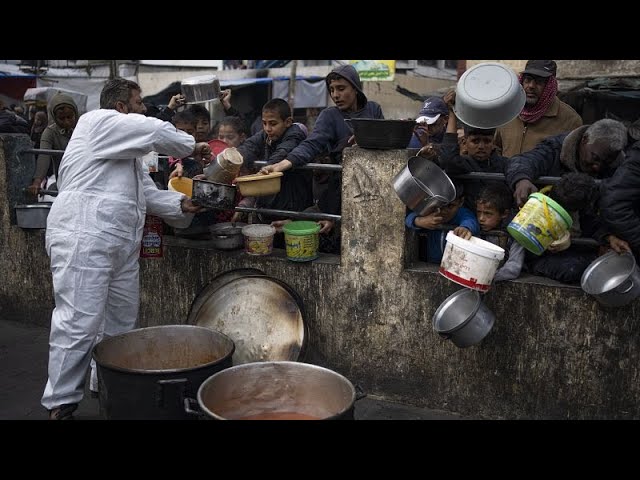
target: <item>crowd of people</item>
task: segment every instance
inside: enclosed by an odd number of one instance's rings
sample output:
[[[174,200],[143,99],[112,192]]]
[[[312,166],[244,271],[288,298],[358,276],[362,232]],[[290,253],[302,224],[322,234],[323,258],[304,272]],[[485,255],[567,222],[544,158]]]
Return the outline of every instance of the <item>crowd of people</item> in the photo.
[[[341,163],[344,148],[354,145],[354,136],[345,118],[384,119],[381,105],[367,98],[356,68],[341,64],[324,78],[333,105],[322,110],[312,129],[294,121],[292,107],[283,99],[271,99],[261,108],[261,129],[252,134],[250,124],[232,105],[230,89],[219,94],[226,116],[212,128],[209,110],[198,104],[188,105],[181,93],[172,97],[166,107],[148,116],[139,84],[119,78],[107,82],[100,97],[100,109],[79,116],[74,100],[62,93],[52,97],[47,110],[24,125],[17,114],[2,111],[0,122],[29,134],[43,148],[65,151],[63,158],[40,154],[28,192],[35,195],[55,181],[59,193],[48,218],[46,247],[51,263],[56,305],[52,317],[48,380],[42,400],[52,419],[69,419],[82,398],[85,375],[91,370],[91,390],[98,389],[90,356],[92,347],[104,337],[128,331],[135,325],[139,300],[138,259],[145,214],[158,215],[182,234],[198,233],[216,223],[241,220],[241,214],[233,211],[205,211],[184,195],[153,182],[141,158],[150,152],[170,156],[168,177],[203,178],[205,166],[224,148],[236,148],[243,158],[241,174],[283,172],[282,188],[278,194],[262,198],[236,198],[236,205],[270,209],[341,214],[341,173],[329,172],[320,189],[312,172],[298,168],[312,162]],[[584,126],[578,113],[558,98],[557,67],[553,60],[530,60],[518,77],[527,99],[518,117],[496,129],[481,129],[462,124],[455,115],[455,91],[427,99],[418,112],[414,134],[407,148],[417,148],[417,155],[435,162],[453,178],[456,193],[454,201],[424,216],[408,211],[405,220],[406,228],[422,233],[421,258],[428,262],[441,262],[449,229],[462,238],[479,236],[505,249],[506,254],[494,281],[516,279],[523,270],[573,284],[592,260],[607,249],[640,255],[640,142],[630,142],[626,126],[617,120],[603,119]],[[543,255],[532,255],[506,233],[506,227],[544,176],[560,177],[558,184],[541,189],[570,212],[575,224],[569,238],[554,243]],[[340,253],[340,228],[331,220],[320,220],[320,251]],[[474,172],[501,173],[505,180],[456,180],[457,175]],[[257,220],[281,229],[290,219],[259,214]],[[577,236],[593,238],[601,249],[585,248],[569,241]],[[267,161],[259,170],[254,162]]]

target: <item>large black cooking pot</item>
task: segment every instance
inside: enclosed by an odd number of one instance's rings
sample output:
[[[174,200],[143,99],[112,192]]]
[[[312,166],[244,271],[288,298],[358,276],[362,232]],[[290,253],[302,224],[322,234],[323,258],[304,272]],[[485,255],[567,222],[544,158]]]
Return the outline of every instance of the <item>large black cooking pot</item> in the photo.
[[[93,348],[93,357],[97,365],[99,388],[99,399],[101,415],[107,419],[194,419],[184,409],[184,398],[195,398],[202,382],[214,374],[231,366],[235,343],[227,336],[210,328],[188,325],[170,325],[138,329],[105,339]]]
[[[310,364],[287,361],[269,361],[242,364],[220,371],[203,382],[198,391],[197,399],[199,407],[209,418],[222,420],[354,420],[354,402],[363,396],[356,397],[356,389],[347,378],[329,369]]]

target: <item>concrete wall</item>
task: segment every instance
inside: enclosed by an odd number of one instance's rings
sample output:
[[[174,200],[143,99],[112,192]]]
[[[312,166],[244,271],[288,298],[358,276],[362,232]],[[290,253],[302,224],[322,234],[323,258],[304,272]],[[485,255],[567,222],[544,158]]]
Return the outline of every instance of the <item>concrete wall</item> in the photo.
[[[141,260],[141,326],[185,323],[192,301],[214,276],[232,268],[253,267],[289,283],[301,296],[306,306],[310,348],[305,359],[342,373],[369,393],[411,404],[481,418],[588,419],[640,419],[640,334],[640,300],[617,310],[604,310],[578,287],[562,286],[531,277],[496,285],[483,299],[498,317],[493,329],[480,345],[461,350],[432,331],[431,317],[442,301],[460,287],[437,274],[435,266],[412,262],[416,246],[404,226],[405,208],[389,185],[394,175],[402,169],[411,152],[406,150],[377,151],[354,148],[345,151],[344,164],[342,256],[325,256],[313,262],[300,264],[287,261],[282,252],[263,258],[247,256],[241,252],[215,252],[207,242],[168,238],[164,258]],[[0,243],[0,318],[47,324],[51,306],[51,285],[41,231],[29,233],[9,224],[9,204],[0,205],[1,236]],[[9,172],[16,168],[16,155],[0,151],[0,191],[7,192]]]

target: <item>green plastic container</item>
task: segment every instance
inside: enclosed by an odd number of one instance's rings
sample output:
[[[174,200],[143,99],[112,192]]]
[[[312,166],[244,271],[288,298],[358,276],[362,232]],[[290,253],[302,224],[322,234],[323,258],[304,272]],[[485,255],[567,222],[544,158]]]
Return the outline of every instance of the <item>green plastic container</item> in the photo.
[[[507,230],[524,248],[537,255],[541,255],[553,241],[560,239],[572,227],[572,219],[569,213],[555,201],[543,194],[537,192],[530,195],[527,202],[509,224]]]
[[[319,235],[320,225],[312,221],[294,221],[287,224],[283,227],[286,247],[286,255],[289,260],[300,262],[310,261],[318,258]]]

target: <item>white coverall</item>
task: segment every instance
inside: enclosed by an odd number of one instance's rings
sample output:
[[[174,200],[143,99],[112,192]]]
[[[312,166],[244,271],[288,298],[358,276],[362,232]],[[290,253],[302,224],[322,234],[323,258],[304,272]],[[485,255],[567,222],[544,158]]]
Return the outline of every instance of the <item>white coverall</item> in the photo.
[[[83,398],[85,377],[90,364],[92,348],[105,336],[112,336],[134,329],[139,307],[139,252],[146,213],[159,216],[175,226],[184,228],[190,224],[194,215],[181,212],[181,201],[185,196],[177,192],[159,190],[143,167],[140,157],[153,150],[179,158],[190,155],[196,146],[194,138],[167,122],[137,114],[125,114],[109,109],[100,109],[81,115],[61,161],[58,183],[59,194],[48,215],[45,246],[50,259],[56,305],[52,315],[48,372],[48,378],[41,404],[49,410],[64,404],[77,403]]]

